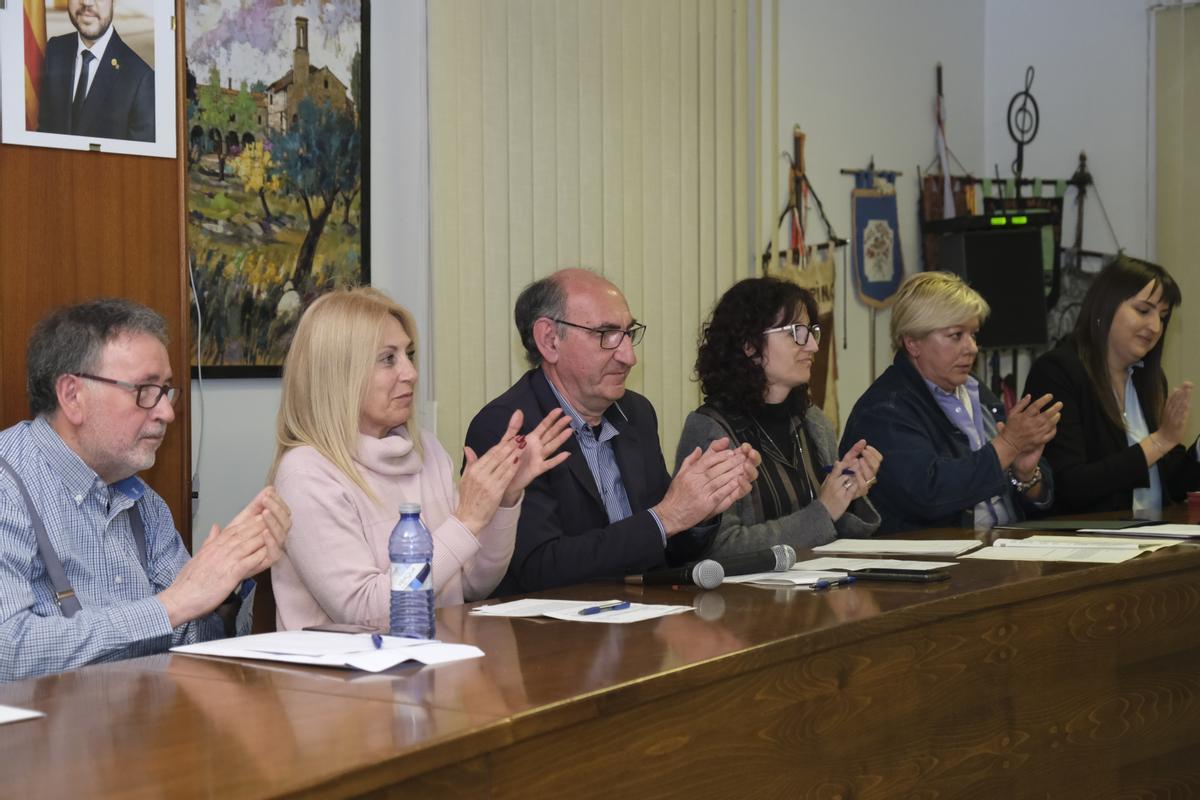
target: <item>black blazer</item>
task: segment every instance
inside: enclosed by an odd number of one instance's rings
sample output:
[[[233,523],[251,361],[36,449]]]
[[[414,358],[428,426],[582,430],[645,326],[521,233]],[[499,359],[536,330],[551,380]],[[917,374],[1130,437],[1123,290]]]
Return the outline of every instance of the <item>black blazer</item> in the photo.
[[[663,499],[670,481],[658,437],[656,414],[648,399],[630,390],[610,407],[604,417],[620,431],[612,442],[633,515],[610,525],[598,488],[574,435],[562,447],[572,454],[566,461],[533,481],[525,491],[516,537],[515,550],[506,575],[493,595],[498,596],[527,592],[600,579],[615,579],[664,566],[667,560],[658,524],[647,510]],[[481,455],[500,440],[514,411],[520,409],[525,416],[521,431],[526,434],[559,405],[541,368],[525,373],[510,389],[487,405],[471,420],[465,444]],[[691,533],[672,537],[672,562],[681,561],[698,553],[699,543],[690,542]]]
[[[1133,489],[1149,487],[1149,470],[1140,444],[1128,444],[1125,431],[1114,424],[1105,414],[1072,341],[1069,337],[1066,342],[1039,357],[1032,366],[1025,385],[1025,393],[1038,397],[1048,392],[1064,404],[1056,436],[1045,448],[1044,454],[1054,470],[1056,482],[1055,513],[1076,513],[1098,511],[1131,511]],[[1169,452],[1157,462],[1163,489],[1163,506],[1182,500],[1188,490],[1200,487],[1200,464],[1180,445]],[[1139,391],[1139,402],[1145,402]]]
[[[96,72],[83,105],[81,126],[75,135],[153,142],[155,138],[154,72],[138,55],[125,44],[114,30]],[[78,40],[76,32],[51,38],[46,46],[42,81],[39,96],[39,132],[71,134],[70,119],[74,85],[74,63]]]

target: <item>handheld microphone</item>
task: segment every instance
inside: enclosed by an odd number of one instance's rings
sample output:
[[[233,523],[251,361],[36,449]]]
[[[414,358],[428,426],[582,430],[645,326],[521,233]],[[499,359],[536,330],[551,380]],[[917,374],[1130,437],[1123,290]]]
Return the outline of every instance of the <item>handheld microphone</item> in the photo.
[[[713,559],[722,565],[725,574],[730,576],[756,573],[789,570],[796,562],[796,554],[794,549],[789,545],[780,544],[755,552],[716,557]]]
[[[721,564],[714,560],[706,559],[675,568],[657,570],[638,575],[627,576],[624,581],[628,584],[647,585],[693,585],[706,589],[714,589],[722,583],[725,573]]]

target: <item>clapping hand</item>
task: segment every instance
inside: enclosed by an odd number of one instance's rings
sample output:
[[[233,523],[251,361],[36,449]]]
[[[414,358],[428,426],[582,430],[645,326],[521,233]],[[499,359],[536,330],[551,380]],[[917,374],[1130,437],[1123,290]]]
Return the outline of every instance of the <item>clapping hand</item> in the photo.
[[[845,512],[854,499],[865,497],[876,480],[876,476],[882,461],[882,455],[877,449],[867,444],[866,439],[860,439],[830,468],[830,472],[820,486],[818,499],[826,508],[832,520],[837,521]]]
[[[573,433],[569,425],[570,420],[559,407],[551,411],[533,430],[523,436],[518,434],[523,421],[523,413],[518,409],[511,417],[506,438],[512,436],[516,442],[519,455],[518,469],[506,489],[502,502],[505,507],[511,507],[519,500],[523,491],[535,478],[559,465],[569,457],[570,453],[566,451],[554,455]]]
[[[1185,433],[1189,415],[1192,394],[1194,386],[1190,381],[1186,381],[1170,392],[1164,405],[1161,425],[1155,433],[1155,438],[1159,440],[1168,450],[1182,443]]]
[[[1008,422],[996,424],[998,432],[992,446],[999,444],[1011,452],[1005,453],[997,446],[997,452],[1002,468],[1011,465],[1019,480],[1027,480],[1032,476],[1045,445],[1055,436],[1063,405],[1061,401],[1052,403],[1052,395],[1046,394],[1034,401],[1029,394],[1021,398],[1008,413]]]
[[[459,500],[454,516],[476,535],[490,522],[505,495],[506,490],[518,470],[520,459],[516,440],[510,424],[510,432],[480,458],[471,447],[464,448],[466,466],[459,481]]]
[[[707,519],[728,509],[731,505],[750,491],[751,484],[757,475],[757,465],[762,462],[759,453],[746,444],[730,450],[730,440],[726,437],[713,441],[703,453],[698,447],[683,460],[663,499],[654,509],[669,536],[682,532]]]

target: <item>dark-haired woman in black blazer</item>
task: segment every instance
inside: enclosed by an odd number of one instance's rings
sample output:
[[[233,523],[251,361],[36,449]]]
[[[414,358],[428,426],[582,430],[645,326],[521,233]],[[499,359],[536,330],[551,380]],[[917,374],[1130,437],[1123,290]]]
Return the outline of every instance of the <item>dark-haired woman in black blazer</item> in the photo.
[[[1064,403],[1056,437],[1046,445],[1044,453],[1054,472],[1056,483],[1055,513],[1101,511],[1152,511],[1183,498],[1188,490],[1200,488],[1199,442],[1183,447],[1194,384],[1186,381],[1170,392],[1161,366],[1163,339],[1174,308],[1181,303],[1181,290],[1161,266],[1121,255],[1106,265],[1086,294],[1073,334],[1056,348],[1035,360],[1024,389],[1035,396],[1049,392]]]

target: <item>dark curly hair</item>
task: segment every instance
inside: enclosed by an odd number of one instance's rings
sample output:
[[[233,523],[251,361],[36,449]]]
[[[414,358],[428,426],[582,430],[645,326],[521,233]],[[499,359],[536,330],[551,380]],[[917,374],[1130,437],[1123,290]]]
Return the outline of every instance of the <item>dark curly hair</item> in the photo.
[[[727,290],[717,303],[701,334],[695,371],[707,402],[729,411],[750,413],[762,407],[767,386],[766,376],[761,364],[766,329],[790,323],[798,318],[802,309],[806,311],[811,324],[818,319],[817,303],[809,292],[793,283],[773,278],[752,278],[740,281]],[[788,400],[795,411],[802,414],[809,402],[807,385],[792,390]]]

